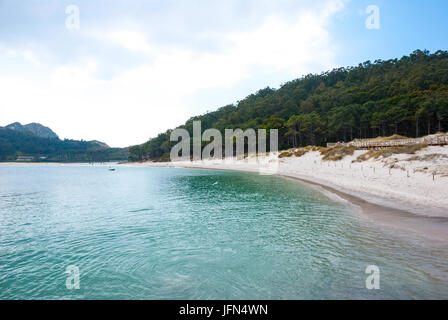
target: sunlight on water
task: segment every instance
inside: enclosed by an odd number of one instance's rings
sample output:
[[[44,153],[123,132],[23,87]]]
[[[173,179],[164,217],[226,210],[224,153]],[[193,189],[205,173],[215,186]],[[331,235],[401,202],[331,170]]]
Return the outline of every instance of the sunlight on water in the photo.
[[[380,228],[360,218],[344,206],[299,183],[272,176],[230,172],[164,168],[120,167],[113,173],[104,167],[76,166],[2,166],[0,172],[0,299],[293,299],[448,298],[448,247],[444,244],[400,235],[390,230]],[[366,290],[367,265],[377,265],[381,271],[381,290]],[[78,266],[80,271],[80,290],[67,290],[65,269],[70,265]]]

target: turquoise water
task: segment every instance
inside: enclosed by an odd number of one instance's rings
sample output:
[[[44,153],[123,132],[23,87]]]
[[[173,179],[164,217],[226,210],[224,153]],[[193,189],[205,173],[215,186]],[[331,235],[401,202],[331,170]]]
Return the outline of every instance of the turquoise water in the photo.
[[[119,167],[114,173],[101,166],[0,166],[0,299],[317,299],[448,298],[448,247],[444,244],[406,236],[394,231],[380,228],[361,218],[344,206],[299,183],[272,176],[260,176],[256,174],[171,168]],[[380,269],[380,290],[366,290],[367,265],[377,265]],[[80,290],[69,290],[66,286],[66,267],[76,265],[80,271]]]

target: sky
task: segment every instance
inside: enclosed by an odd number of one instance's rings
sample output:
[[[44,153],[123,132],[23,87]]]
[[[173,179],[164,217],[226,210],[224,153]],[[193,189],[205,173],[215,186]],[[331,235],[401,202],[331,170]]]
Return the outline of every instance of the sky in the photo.
[[[0,127],[16,121],[23,123],[38,122],[51,128],[62,138],[104,141],[112,147],[123,147],[142,143],[162,132],[182,124],[191,117],[237,102],[265,87],[277,88],[286,82],[311,73],[320,73],[337,67],[352,66],[368,60],[398,58],[417,49],[447,50],[448,1],[444,0],[229,0],[29,0],[0,0]]]

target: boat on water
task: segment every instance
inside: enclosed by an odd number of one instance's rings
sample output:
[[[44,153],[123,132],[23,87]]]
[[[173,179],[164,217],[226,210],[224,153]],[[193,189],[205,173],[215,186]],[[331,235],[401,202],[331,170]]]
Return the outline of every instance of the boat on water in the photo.
[[[111,171],[115,171],[115,168],[110,167],[108,170]]]

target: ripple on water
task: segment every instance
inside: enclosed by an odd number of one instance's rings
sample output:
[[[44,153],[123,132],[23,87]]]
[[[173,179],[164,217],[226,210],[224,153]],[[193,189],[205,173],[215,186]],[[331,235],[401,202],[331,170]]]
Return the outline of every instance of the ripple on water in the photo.
[[[335,202],[315,190],[294,182],[275,177],[233,172],[160,168],[123,168],[111,176],[107,171],[89,167],[44,167],[40,169],[25,167],[0,167],[0,173],[5,183],[0,184],[0,299],[229,299],[416,298],[448,298],[448,248],[443,244],[401,235],[361,219],[343,204]],[[373,263],[381,269],[381,291],[374,292],[365,290],[365,268]],[[77,265],[81,272],[81,290],[66,290],[67,265]],[[27,177],[27,184],[21,183],[23,175]]]

